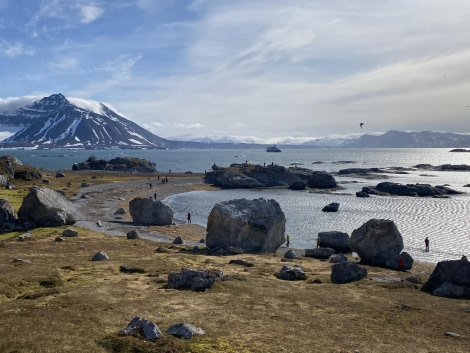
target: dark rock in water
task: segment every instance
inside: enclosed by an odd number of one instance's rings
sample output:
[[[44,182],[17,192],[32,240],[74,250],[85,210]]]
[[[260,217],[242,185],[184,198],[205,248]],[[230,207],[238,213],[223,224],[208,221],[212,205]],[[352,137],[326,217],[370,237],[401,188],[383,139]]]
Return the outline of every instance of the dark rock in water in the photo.
[[[172,224],[173,220],[174,212],[173,208],[165,202],[159,200],[155,201],[148,198],[135,198],[129,202],[129,211],[134,223],[140,224],[157,225],[168,225]]]
[[[359,191],[361,192],[356,192],[356,197],[366,198],[371,196],[367,193],[363,191]]]
[[[305,249],[305,257],[310,257],[318,259],[327,259],[336,252],[335,251],[334,249],[325,247],[320,247],[322,248],[309,249]]]
[[[401,196],[428,197],[434,196],[449,195],[460,194],[462,193],[444,186],[432,186],[428,184],[411,184],[403,185],[398,183],[388,182],[383,182],[378,184],[375,188],[377,191],[384,193]]]
[[[306,280],[306,275],[301,266],[296,265],[292,267],[285,264],[277,275],[277,278],[284,280],[295,281],[302,280]]]
[[[347,233],[336,231],[329,231],[327,232],[318,232],[318,236],[321,240],[321,246],[334,249],[336,253],[337,252],[344,253],[348,253],[352,251],[349,244],[349,236]]]
[[[352,250],[358,254],[362,261],[360,262],[374,266],[386,266],[386,261],[395,256],[400,254],[404,246],[402,237],[393,221],[380,219],[371,219],[360,227],[352,232],[349,243]]]
[[[357,263],[348,261],[346,262],[338,263],[333,265],[332,268],[331,279],[332,283],[339,284],[349,283],[350,282],[359,280],[367,276],[367,269],[360,267]]]
[[[292,189],[296,189],[303,188],[307,185],[312,188],[336,188],[337,184],[334,178],[329,174],[325,172],[314,171],[303,168],[291,168],[287,169],[284,167],[271,164],[266,166],[246,164],[233,164],[228,168],[223,168],[213,165],[212,171],[205,173],[204,182],[223,188],[243,188],[288,186]]]
[[[163,334],[156,324],[144,318],[136,317],[131,320],[127,327],[119,332],[124,335],[142,336],[143,339],[148,340],[155,340],[163,337]]]
[[[337,212],[339,208],[339,203],[334,202],[325,206],[322,210],[324,212]]]
[[[244,252],[276,252],[279,247],[285,242],[285,216],[276,200],[260,199],[252,200],[240,199],[221,202],[216,204],[213,208],[208,218],[207,227],[206,244],[211,249],[223,249],[228,250],[233,247],[239,248]]]
[[[306,185],[305,181],[299,180],[293,182],[289,185],[289,189],[294,190],[305,190],[306,186]]]
[[[450,261],[443,261],[438,263],[435,268],[428,281],[423,284],[422,290],[431,294],[453,298],[470,299],[470,262],[459,260],[454,260]]]
[[[72,170],[102,170],[115,171],[128,172],[149,173],[153,173],[157,172],[156,168],[156,164],[144,159],[135,158],[129,157],[118,157],[108,161],[104,160],[99,160],[94,156],[90,156],[86,161],[81,163],[77,163],[72,166]]]
[[[204,330],[193,325],[188,323],[182,323],[174,325],[167,329],[166,333],[169,334],[187,339],[191,338],[195,335],[204,335],[205,331]]]
[[[31,188],[29,193],[23,200],[23,202],[18,212],[18,216],[21,223],[26,227],[49,227],[70,225],[75,223],[74,215],[78,213],[74,205],[62,195],[53,190],[45,188]]]
[[[335,188],[338,186],[336,181],[333,176],[327,173],[328,172],[318,171],[313,171],[312,173],[308,175],[307,182],[308,186],[311,188],[324,189],[328,189]]]

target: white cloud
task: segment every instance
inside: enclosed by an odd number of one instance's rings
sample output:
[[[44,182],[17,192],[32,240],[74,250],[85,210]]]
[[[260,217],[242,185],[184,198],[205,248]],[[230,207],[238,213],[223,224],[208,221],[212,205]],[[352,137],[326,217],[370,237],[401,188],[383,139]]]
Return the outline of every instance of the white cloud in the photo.
[[[7,56],[13,58],[13,57],[17,57],[23,55],[28,55],[32,56],[35,54],[35,50],[32,48],[27,48],[23,43],[19,42],[12,43],[5,40],[1,40],[0,43],[0,53],[2,53]]]
[[[101,8],[96,6],[90,5],[86,6],[84,6],[80,9],[81,17],[81,22],[84,23],[89,23],[94,21],[101,16],[104,12],[105,11]]]
[[[0,113],[12,113],[19,109],[20,108],[31,103],[36,100],[39,99],[43,98],[43,96],[35,96],[31,95],[31,96],[18,97],[14,97],[0,98]]]

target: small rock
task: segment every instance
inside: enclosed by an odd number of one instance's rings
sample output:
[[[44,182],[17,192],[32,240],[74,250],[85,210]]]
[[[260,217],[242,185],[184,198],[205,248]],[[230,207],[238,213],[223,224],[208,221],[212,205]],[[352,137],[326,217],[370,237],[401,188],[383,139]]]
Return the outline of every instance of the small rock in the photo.
[[[64,238],[60,237],[56,237],[54,241],[57,242],[61,242],[65,240]]]
[[[182,244],[184,243],[182,238],[180,237],[182,236],[178,236],[173,240],[173,244]]]
[[[187,323],[181,323],[172,326],[165,332],[167,333],[176,336],[186,338],[184,339],[189,339],[193,337],[195,335],[204,335],[205,331],[200,328],[194,326],[194,325]]]
[[[149,340],[155,340],[161,338],[163,335],[161,331],[156,324],[144,318],[134,317],[125,329],[121,330],[120,334],[127,335],[135,335],[133,336],[141,335],[144,339]]]
[[[96,261],[109,260],[109,258],[107,254],[103,251],[99,251],[92,257],[92,261]]]
[[[289,259],[296,259],[297,257],[297,256],[294,251],[290,249],[291,250],[289,250],[284,254],[284,258]]]
[[[78,231],[74,230],[76,229],[71,228],[67,228],[63,231],[62,235],[66,237],[74,237],[78,236]]]
[[[102,227],[102,224],[100,220],[99,219],[96,223],[98,227]]]
[[[455,338],[462,337],[459,334],[451,332],[446,332],[445,331],[444,336],[451,337],[457,337]]]
[[[31,261],[30,260],[18,258],[14,258],[13,262],[14,260],[14,262],[27,263],[31,263]]]
[[[128,232],[127,233],[127,239],[138,239],[139,237],[138,233],[136,232],[138,231],[132,230]]]

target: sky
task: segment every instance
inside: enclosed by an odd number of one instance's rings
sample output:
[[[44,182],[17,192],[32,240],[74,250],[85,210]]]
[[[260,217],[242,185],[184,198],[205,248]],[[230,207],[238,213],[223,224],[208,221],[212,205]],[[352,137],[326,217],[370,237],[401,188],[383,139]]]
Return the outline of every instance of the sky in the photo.
[[[390,130],[411,131],[433,131],[470,133],[470,2],[465,0],[335,0],[327,1],[303,0],[0,0],[0,110],[55,93],[108,104],[120,114],[161,137],[171,139],[222,138],[227,137],[246,142],[276,143],[280,141],[301,142],[322,137],[356,137],[365,133],[376,134]]]

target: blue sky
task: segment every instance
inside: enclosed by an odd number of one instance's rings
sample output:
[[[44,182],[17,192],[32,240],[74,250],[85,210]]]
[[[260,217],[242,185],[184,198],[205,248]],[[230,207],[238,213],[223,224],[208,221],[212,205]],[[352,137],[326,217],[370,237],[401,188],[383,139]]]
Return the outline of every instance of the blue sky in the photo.
[[[288,139],[297,141],[328,136],[352,136],[364,133],[378,133],[394,129],[404,131],[437,131],[470,133],[470,2],[462,0],[435,1],[431,0],[338,0],[326,1],[304,0],[93,0],[0,0],[0,110],[39,97],[61,92],[66,96],[108,103],[121,114],[161,137],[174,139],[229,136],[245,141],[274,143]],[[359,121],[366,124],[361,131]]]

